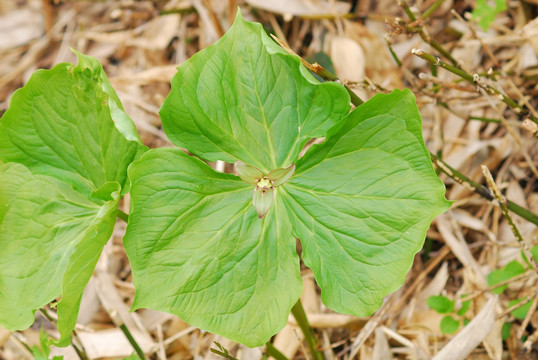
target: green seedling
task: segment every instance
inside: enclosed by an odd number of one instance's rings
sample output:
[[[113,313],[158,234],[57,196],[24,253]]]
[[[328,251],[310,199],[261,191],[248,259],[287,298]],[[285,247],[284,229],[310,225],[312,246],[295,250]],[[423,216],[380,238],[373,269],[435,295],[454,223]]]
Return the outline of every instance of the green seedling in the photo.
[[[179,67],[161,112],[164,131],[177,148],[146,149],[96,60],[78,53],[79,65],[62,64],[49,71],[37,71],[24,88],[15,93],[9,109],[0,121],[0,285],[0,324],[13,330],[27,328],[33,321],[33,311],[60,297],[57,307],[61,346],[67,344],[75,324],[82,291],[113,228],[120,198],[130,190],[131,206],[124,244],[131,264],[136,294],[132,310],[144,307],[173,313],[194,325],[250,346],[260,346],[287,324],[288,314],[301,295],[300,259],[313,270],[325,304],[335,311],[367,317],[379,308],[384,297],[401,286],[433,218],[451,205],[444,197],[445,188],[435,173],[421,135],[421,121],[413,94],[407,90],[378,95],[350,112],[350,98],[344,87],[335,83],[319,83],[295,56],[288,54],[267,36],[260,24],[246,22],[239,13],[232,28],[214,45],[201,51]],[[218,160],[236,164],[237,175],[217,172],[205,163]],[[311,138],[324,138],[323,143],[304,148]],[[300,240],[302,252],[297,254],[296,239]]]
[[[507,9],[507,5],[506,0],[496,0],[492,1],[484,0],[477,0],[475,8],[472,12],[472,17],[476,20],[483,30],[487,31],[497,15],[501,13]]]
[[[41,347],[34,345],[31,350],[34,360],[62,360],[65,358],[62,356],[56,356],[50,357],[50,346],[53,341],[52,341],[47,333],[41,328],[40,332],[40,336],[39,338]]]
[[[440,314],[447,314],[442,319],[440,323],[440,329],[443,334],[453,334],[459,330],[460,326],[465,326],[469,321],[464,316],[467,312],[470,306],[470,300],[462,302],[460,307],[456,312],[455,307],[456,302],[442,295],[430,296],[427,300],[427,305]],[[461,296],[463,299],[464,295]]]

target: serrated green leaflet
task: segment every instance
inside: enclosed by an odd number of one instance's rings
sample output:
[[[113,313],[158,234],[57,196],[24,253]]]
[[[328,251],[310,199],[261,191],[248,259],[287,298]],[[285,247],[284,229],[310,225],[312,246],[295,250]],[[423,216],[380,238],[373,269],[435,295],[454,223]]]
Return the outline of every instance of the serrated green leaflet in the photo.
[[[175,145],[185,148],[206,160],[242,161],[257,168],[266,174],[271,170],[287,166],[296,161],[297,157],[305,142],[312,137],[321,137],[349,111],[349,97],[345,89],[334,83],[319,83],[301,66],[298,58],[287,54],[267,36],[260,24],[246,22],[239,13],[233,26],[215,45],[198,53],[180,67],[172,82],[172,89],[161,110],[163,126],[169,138]]]
[[[79,65],[60,64],[50,70],[39,70],[30,79],[26,86],[14,93],[9,109],[0,120],[0,188],[0,306],[0,324],[12,330],[24,329],[32,323],[35,310],[61,295],[61,300],[58,304],[58,327],[61,337],[58,344],[69,345],[71,332],[75,325],[82,292],[93,271],[100,254],[114,227],[120,194],[128,192],[127,166],[145,150],[130,118],[126,115],[101,66],[96,59],[77,53]]]
[[[144,151],[137,132],[130,118],[123,112],[121,104],[107,79],[101,66],[96,59],[78,53],[79,62],[77,66],[65,63],[60,64],[50,70],[39,70],[34,73],[27,85],[14,94],[9,108],[0,121],[0,161],[22,163],[35,174],[42,174],[52,176],[67,182],[84,195],[89,195],[108,181],[118,181],[122,186],[122,191],[126,192],[126,168],[138,152]]]
[[[134,308],[148,307],[177,314],[190,323],[251,346],[261,345],[285,325],[288,314],[301,291],[295,238],[301,239],[304,263],[311,267],[320,286],[325,304],[337,311],[367,316],[379,307],[384,296],[401,286],[415,253],[420,249],[431,220],[451,205],[444,198],[444,186],[435,174],[421,136],[421,122],[412,92],[402,91],[377,96],[347,116],[349,96],[338,84],[319,84],[299,65],[299,60],[282,52],[265,34],[259,25],[248,23],[238,16],[231,30],[214,46],[202,51],[180,67],[172,83],[172,90],[161,111],[165,132],[174,143],[207,160],[237,161],[239,177],[215,172],[201,161],[176,150],[152,150],[131,166],[129,176],[132,182],[132,209],[125,242],[137,291]],[[274,199],[269,207],[258,205],[259,219],[252,205],[254,188],[270,191]],[[308,138],[326,135],[327,142],[310,148],[304,157],[297,161],[299,152]]]
[[[58,305],[59,318],[58,327],[65,341],[69,343],[71,330],[75,324],[82,290],[89,279],[100,254],[113,229],[115,222],[119,192],[118,184],[110,200],[100,205],[90,201],[72,189],[69,185],[48,176],[34,176],[22,164],[0,164],[0,200],[2,200],[2,213],[0,217],[0,295],[0,323],[11,330],[21,330],[30,326],[34,320],[34,311],[61,295],[62,299]]]
[[[288,312],[300,295],[299,259],[295,251],[295,242],[280,202],[276,200],[268,214],[260,221],[251,203],[252,188],[235,176],[216,172],[199,160],[188,156],[178,149],[152,149],[130,167],[129,176],[133,181],[131,193],[133,200],[128,229],[124,242],[133,271],[134,284],[137,290],[133,308],[147,307],[177,314],[189,323],[252,346],[261,345],[286,324]]]
[[[388,95],[378,95],[351,113],[342,129],[319,146],[311,148],[298,162],[295,175],[282,187],[286,190],[283,198],[296,236],[303,243],[303,261],[313,269],[316,279],[322,290],[322,298],[325,304],[335,311],[366,316],[378,309],[384,296],[400,287],[415,255],[422,247],[427,229],[434,217],[448,208],[450,203],[444,199],[444,186],[435,174],[421,136],[421,121],[411,91],[395,91]]]

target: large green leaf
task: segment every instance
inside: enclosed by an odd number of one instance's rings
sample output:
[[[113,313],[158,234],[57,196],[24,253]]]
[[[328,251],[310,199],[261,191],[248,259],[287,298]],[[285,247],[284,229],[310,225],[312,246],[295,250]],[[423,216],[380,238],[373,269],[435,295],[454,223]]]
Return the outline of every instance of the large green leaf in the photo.
[[[349,112],[349,96],[343,87],[334,83],[319,83],[301,66],[298,58],[284,52],[273,40],[269,38],[260,24],[246,22],[239,13],[233,26],[215,45],[201,51],[181,66],[172,81],[172,89],[161,110],[162,122],[167,135],[175,145],[185,148],[206,160],[242,161],[267,173],[271,170],[289,165],[294,162],[306,141],[311,138],[325,136],[326,131],[341,120]]]
[[[133,308],[147,307],[176,314],[194,325],[252,346],[263,344],[286,323],[288,312],[299,296],[300,287],[295,237],[302,241],[304,263],[311,267],[321,288],[323,301],[334,310],[368,316],[380,306],[383,297],[401,285],[415,253],[421,248],[428,227],[434,216],[447,209],[449,204],[444,198],[444,187],[434,172],[422,139],[420,118],[412,95],[408,90],[375,97],[348,116],[349,98],[344,88],[337,84],[318,83],[304,69],[297,58],[284,53],[264,32],[260,25],[245,22],[239,14],[232,28],[217,44],[200,52],[180,67],[172,82],[172,90],[161,110],[164,129],[171,141],[206,160],[236,161],[239,177],[215,172],[203,162],[176,149],[152,150],[131,166],[129,176],[132,182],[131,216],[124,242],[132,267],[137,292]],[[298,160],[299,153],[308,139],[322,136],[328,138],[323,144],[311,147],[304,157]]]
[[[33,176],[27,168],[18,163],[0,164],[0,199],[1,203],[0,224],[0,293],[0,324],[12,330],[21,330],[30,326],[34,320],[34,311],[61,295],[61,300],[58,305],[59,318],[58,327],[62,335],[61,344],[66,345],[70,340],[70,333],[75,324],[82,290],[89,279],[104,245],[112,233],[115,221],[120,189],[117,183],[109,201],[96,204],[78,193],[69,185],[50,177],[41,175]]]
[[[71,331],[75,325],[82,292],[93,271],[96,262],[113,229],[120,195],[128,191],[127,166],[145,150],[131,120],[125,113],[100,64],[96,59],[77,53],[79,65],[60,64],[50,70],[39,70],[30,79],[27,85],[14,94],[9,109],[0,120],[0,161],[4,162],[0,176],[0,297],[0,323],[11,329],[23,329],[32,323],[33,311],[59,296],[61,300],[58,305],[58,326],[61,336],[58,344],[69,345]]]
[[[124,243],[133,271],[134,284],[137,290],[133,308],[147,307],[176,314],[192,324],[251,346],[260,346],[286,324],[289,311],[300,295],[301,283],[299,272],[299,259],[295,251],[295,242],[281,202],[276,196],[272,209],[263,219],[259,219],[252,205],[252,188],[235,176],[216,172],[201,161],[187,155],[178,149],[156,149],[148,152],[130,167],[129,176],[132,180],[132,205],[128,228]]]
[[[448,208],[450,203],[444,199],[444,186],[434,172],[421,136],[421,120],[411,92],[407,90],[384,95],[378,95],[352,112],[342,128],[321,145],[312,147],[298,163],[295,175],[284,187],[283,199],[293,226],[294,235],[302,241],[304,263],[313,269],[316,279],[322,290],[322,299],[327,306],[340,312],[366,316],[378,309],[384,296],[401,286],[415,254],[422,247],[426,232],[433,218]]]
[[[143,148],[132,120],[126,115],[99,62],[94,58],[77,53],[79,60],[78,66],[65,63],[58,65],[50,70],[39,70],[34,73],[26,86],[14,94],[9,108],[0,121],[0,160],[7,162],[17,162],[25,165],[35,174],[49,175],[64,180],[86,196],[109,181],[118,181],[126,192],[127,179],[126,168]]]

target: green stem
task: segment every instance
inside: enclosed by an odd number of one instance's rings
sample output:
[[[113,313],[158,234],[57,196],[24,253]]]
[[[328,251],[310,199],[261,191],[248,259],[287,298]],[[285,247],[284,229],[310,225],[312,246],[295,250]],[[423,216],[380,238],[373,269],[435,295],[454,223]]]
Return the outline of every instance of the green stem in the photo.
[[[414,22],[416,19],[415,15],[413,13],[407,4],[405,0],[401,0],[399,3],[399,4],[403,9],[411,21],[412,22]]]
[[[274,346],[271,342],[267,342],[266,345],[266,353],[270,356],[271,356],[276,360],[289,360],[288,358],[277,349]]]
[[[141,360],[145,360],[146,359],[144,353],[138,344],[125,324],[120,325],[121,332],[123,332],[127,339],[134,349],[137,354]]]
[[[390,43],[387,42],[387,45],[389,49],[389,51],[391,55],[395,61],[397,63],[398,67],[402,67],[402,63],[393,49]]]
[[[437,10],[444,1],[445,0],[438,0],[428,8],[422,13],[422,19],[426,19],[427,18]]]
[[[469,116],[468,120],[476,120],[486,122],[499,123],[502,121],[499,119],[491,118],[475,116]]]
[[[492,191],[498,203],[505,218],[508,222],[509,226],[514,234],[520,245],[522,250],[526,257],[530,266],[534,271],[538,272],[537,266],[533,256],[528,245],[524,240],[520,232],[512,218],[505,199],[503,197],[493,179],[493,177],[486,165],[482,165],[482,171],[487,183]]]
[[[303,333],[308,346],[312,356],[314,360],[324,360],[321,352],[317,351],[316,346],[316,340],[308,321],[307,317],[301,302],[300,298],[291,310],[292,313]]]
[[[449,59],[451,63],[455,66],[457,66],[457,62],[448,51],[444,49],[441,45],[433,40],[428,41],[427,37],[425,36],[423,30],[420,34],[422,39],[427,42],[442,55],[446,58]]]
[[[124,221],[125,223],[129,223],[128,222],[129,215],[121,210],[119,208],[117,211],[117,217]]]
[[[530,118],[534,122],[538,124],[538,118],[531,114],[529,110],[520,105],[515,101],[507,96],[499,90],[482,82],[478,75],[474,76],[471,75],[459,68],[451,65],[443,61],[439,58],[428,53],[420,49],[414,49],[413,54],[425,60],[431,64],[442,68],[456,75],[473,84],[475,84],[484,89],[489,95],[499,95],[504,103],[508,105],[517,115]]]
[[[490,201],[494,200],[494,197],[491,193],[488,188],[472,180],[459,172],[446,163],[437,156],[430,153],[431,160],[437,167],[447,175],[458,183],[466,187],[486,199]],[[507,199],[507,208],[521,217],[538,226],[538,215],[534,214],[534,213]]]

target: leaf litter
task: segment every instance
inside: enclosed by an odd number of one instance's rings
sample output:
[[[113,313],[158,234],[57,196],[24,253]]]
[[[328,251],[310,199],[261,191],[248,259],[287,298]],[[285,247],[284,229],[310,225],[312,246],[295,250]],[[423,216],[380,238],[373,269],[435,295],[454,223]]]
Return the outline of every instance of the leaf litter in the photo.
[[[450,61],[436,50],[434,42],[447,50],[463,70],[496,87],[536,117],[538,87],[537,4],[532,1],[508,2],[508,9],[496,15],[487,31],[465,15],[475,7],[475,1],[359,2],[299,0],[261,4],[257,1],[175,0],[159,2],[110,1],[96,2],[25,0],[0,3],[1,32],[10,36],[0,36],[0,115],[7,109],[11,95],[37,68],[50,68],[60,62],[75,62],[69,47],[100,59],[127,112],[134,120],[144,143],[151,148],[171,145],[161,127],[158,111],[168,93],[175,67],[218,39],[229,28],[239,5],[247,19],[260,22],[300,55],[312,61],[329,60],[321,65],[332,70],[363,99],[397,88],[408,87],[416,94],[423,121],[423,134],[429,151],[472,180],[487,187],[479,165],[486,165],[505,198],[538,214],[538,150],[535,127],[495,96],[473,84],[465,84],[453,73],[432,66],[410,53],[414,48],[438,55],[443,61]],[[538,357],[537,274],[531,270],[505,281],[506,289],[498,296],[488,282],[488,275],[515,260],[527,267],[521,247],[496,201],[487,200],[444,174],[439,174],[447,186],[447,198],[456,201],[448,213],[437,218],[428,233],[425,248],[417,256],[404,286],[386,298],[382,308],[371,317],[361,318],[333,313],[323,306],[311,270],[305,268],[302,274],[305,285],[301,298],[326,359],[534,359]],[[90,358],[124,358],[134,352],[117,326],[125,323],[146,353],[157,359],[221,359],[210,350],[215,340],[234,356],[241,359],[262,359],[263,348],[251,349],[192,327],[176,317],[150,310],[128,312],[134,296],[130,268],[121,243],[126,226],[119,221],[83,297],[76,334]],[[54,309],[36,313],[36,323],[28,330],[12,333],[0,328],[0,359],[33,359],[28,347],[38,345],[41,326],[54,337]],[[451,335],[444,335],[439,328],[442,316],[427,306],[427,298],[441,294],[461,306],[461,299],[471,299],[467,325]],[[309,358],[299,329],[291,316],[287,327],[274,337],[273,344],[292,360]],[[513,213],[513,220],[529,249],[538,244],[537,225]],[[66,359],[78,358],[73,348],[51,349],[53,354],[64,354]],[[531,308],[524,314],[513,313],[527,303]],[[211,165],[232,172],[232,168],[218,162]],[[130,208],[128,196],[121,205],[123,210]],[[350,15],[340,16],[350,8]],[[424,29],[425,37],[416,29]]]

